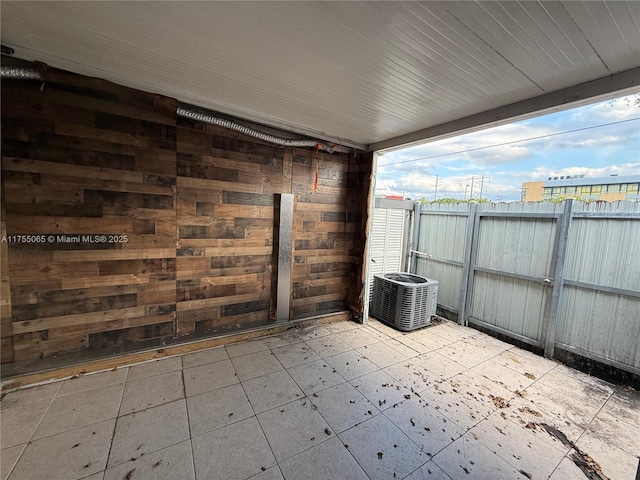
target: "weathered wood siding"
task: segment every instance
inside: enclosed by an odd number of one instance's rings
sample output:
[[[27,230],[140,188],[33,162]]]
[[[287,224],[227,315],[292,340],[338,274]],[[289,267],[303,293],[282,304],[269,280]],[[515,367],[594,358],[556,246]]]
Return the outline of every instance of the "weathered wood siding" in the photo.
[[[41,92],[39,82],[2,81],[2,185],[7,235],[53,235],[57,240],[32,244],[8,243],[8,273],[10,280],[13,347],[16,361],[86,348],[112,346],[134,343],[173,334],[176,317],[176,135],[175,100],[119,87],[108,82],[90,79],[78,84],[78,77],[70,76],[76,85],[45,84]],[[95,243],[58,241],[58,235],[118,235],[117,242]]]
[[[126,88],[104,81],[54,71],[42,90],[40,82],[2,81],[2,221],[7,235],[54,235],[57,240],[37,243],[9,242],[2,243],[2,363],[20,361],[91,348],[114,347],[130,349],[268,323],[275,290],[274,193],[295,193],[292,318],[348,309],[353,282],[359,279],[363,246],[361,223],[366,200],[361,183],[369,177],[370,163],[352,154],[318,154],[312,149],[275,147],[227,130],[175,117],[176,100]],[[62,242],[57,235],[127,235],[127,242]],[[318,188],[313,189],[317,161],[319,169]]]
[[[177,184],[178,193],[177,218],[179,242],[177,256],[178,334],[216,332],[240,325],[258,325],[269,320],[273,260],[274,194],[282,189],[283,148],[260,143],[225,129],[179,118],[178,125]]]
[[[338,308],[348,309],[348,297],[350,284],[354,278],[352,274],[361,261],[362,254],[355,251],[362,216],[360,211],[365,202],[359,192],[358,185],[362,181],[358,161],[352,155],[339,156],[300,150],[293,155],[292,182],[292,191],[295,195],[294,224],[292,313],[294,318]],[[318,189],[313,188],[318,163]]]

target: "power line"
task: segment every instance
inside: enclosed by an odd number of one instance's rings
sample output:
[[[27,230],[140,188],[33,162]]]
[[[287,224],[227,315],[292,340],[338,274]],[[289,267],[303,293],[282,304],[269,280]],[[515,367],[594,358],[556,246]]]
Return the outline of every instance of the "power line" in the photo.
[[[473,148],[464,150],[425,157],[414,159],[400,161],[379,165],[379,167],[383,167],[425,160],[454,155],[458,155],[464,153],[513,144],[546,138],[571,133],[593,129],[608,126],[624,123],[632,121],[640,120],[640,117],[596,125],[567,131],[559,132],[523,139],[480,147]]]

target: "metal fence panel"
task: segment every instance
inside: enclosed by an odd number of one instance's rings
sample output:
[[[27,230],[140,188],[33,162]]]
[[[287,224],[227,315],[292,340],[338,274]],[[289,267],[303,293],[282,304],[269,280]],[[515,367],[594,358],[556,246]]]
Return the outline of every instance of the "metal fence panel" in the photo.
[[[479,228],[480,232],[478,239],[476,265],[496,270],[542,277],[546,276],[551,269],[556,220],[551,218],[485,217],[481,217]]]
[[[471,306],[471,317],[538,342],[542,341],[542,325],[548,289],[539,284],[529,281],[513,278],[503,277],[478,271],[475,275]]]
[[[628,365],[640,372],[640,349],[638,345],[640,337],[640,299],[570,286],[565,287],[557,329],[556,338],[560,348],[571,350],[572,347],[579,350],[575,352],[623,368]]]
[[[560,348],[573,347],[583,354],[596,356],[614,365],[620,364],[634,367],[640,371],[640,262],[640,217],[625,216],[627,214],[640,213],[640,204],[624,203],[615,204],[579,204],[579,208],[575,211],[569,239],[565,278],[566,282],[555,340],[560,343]],[[615,293],[612,289],[621,289],[636,292],[636,296]],[[581,282],[587,286],[574,286],[571,282]]]
[[[472,321],[536,345],[545,346],[551,356],[554,346],[636,373],[640,373],[640,203],[572,203],[567,205],[547,203],[481,204],[472,208],[468,205],[423,205],[417,245],[416,272],[440,281],[439,304],[455,311],[463,304],[467,305],[459,318],[470,316]],[[566,245],[566,255],[561,254],[561,245]],[[469,218],[469,210],[478,212]],[[466,231],[473,224],[473,233]]]
[[[460,285],[462,274],[462,267],[455,265],[437,261],[422,257],[418,257],[416,265],[416,274],[439,280],[438,297],[438,303],[442,307],[455,312],[459,312],[460,302]]]
[[[416,261],[416,274],[439,280],[439,304],[446,309],[456,312],[460,310],[460,284],[462,277],[462,263],[464,259],[465,241],[467,234],[469,204],[422,204],[420,227],[417,245],[415,249],[421,252]]]

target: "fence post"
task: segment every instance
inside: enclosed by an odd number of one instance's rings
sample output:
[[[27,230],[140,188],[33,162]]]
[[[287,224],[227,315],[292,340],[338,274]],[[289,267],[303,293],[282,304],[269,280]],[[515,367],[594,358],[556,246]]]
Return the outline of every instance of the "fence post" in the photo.
[[[573,199],[567,199],[564,204],[564,210],[562,215],[559,219],[556,229],[556,238],[554,244],[555,269],[552,273],[553,277],[553,284],[545,337],[544,357],[553,359],[555,347],[557,325],[559,309],[563,291],[565,266],[569,232],[573,213]]]
[[[477,235],[475,234],[476,224],[476,216],[478,205],[477,203],[469,203],[467,228],[463,261],[462,274],[460,289],[460,303],[458,317],[458,323],[464,326],[468,326],[468,316],[467,312],[468,304],[468,298],[471,276],[472,265],[471,267],[472,258],[473,242]]]
[[[409,272],[417,275],[417,256],[413,251],[420,251],[420,247],[419,243],[421,218],[422,204],[418,202],[414,202],[413,215],[413,228],[412,243],[410,247],[410,261]]]

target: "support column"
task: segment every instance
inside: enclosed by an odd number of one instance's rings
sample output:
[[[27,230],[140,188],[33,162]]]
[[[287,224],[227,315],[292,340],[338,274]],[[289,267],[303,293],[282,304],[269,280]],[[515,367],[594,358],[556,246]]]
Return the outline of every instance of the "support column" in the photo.
[[[564,204],[564,211],[557,224],[553,256],[555,259],[555,268],[552,273],[553,277],[553,284],[544,341],[545,341],[544,354],[545,358],[553,358],[554,354],[555,346],[557,324],[564,283],[564,273],[569,231],[572,219],[573,209],[573,199],[567,199]]]
[[[474,202],[469,203],[467,228],[465,244],[465,249],[463,261],[463,266],[460,290],[460,303],[458,315],[458,324],[468,326],[468,318],[470,310],[472,289],[475,260],[475,243],[477,242],[478,234],[479,222],[476,223],[478,204]]]
[[[276,301],[276,321],[288,321],[290,317],[292,263],[292,246],[293,226],[294,194],[284,193],[280,195],[278,238],[277,292]]]

